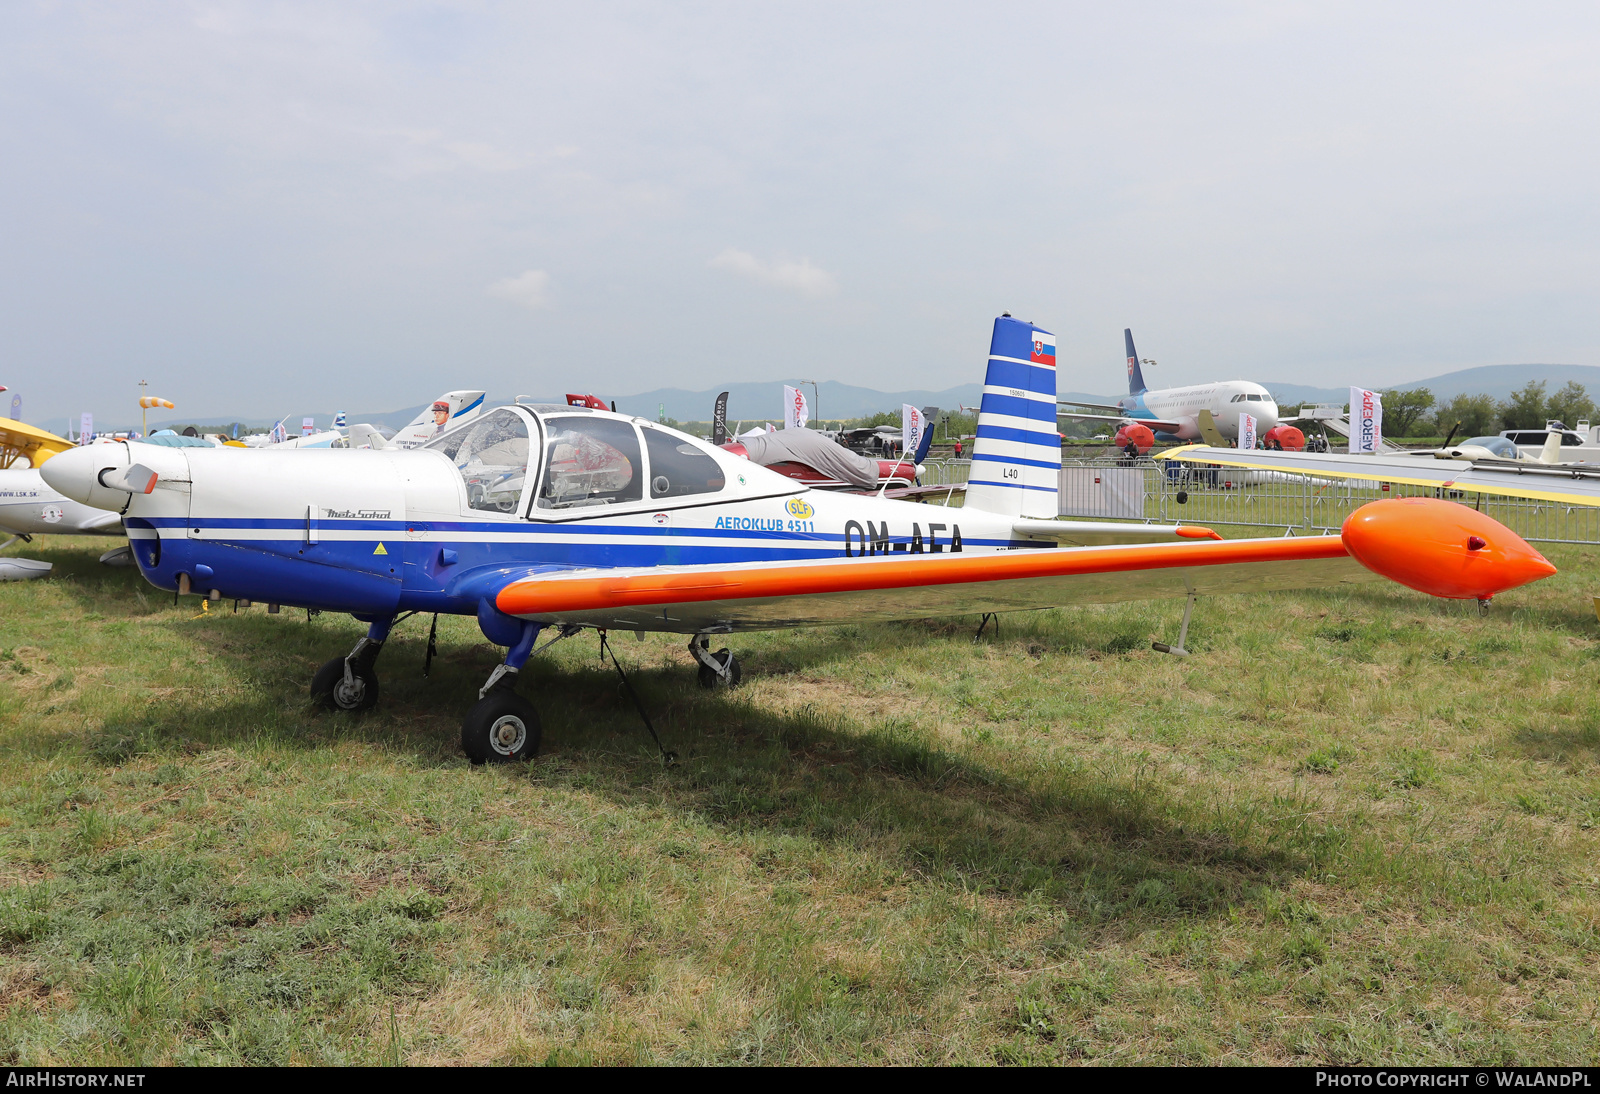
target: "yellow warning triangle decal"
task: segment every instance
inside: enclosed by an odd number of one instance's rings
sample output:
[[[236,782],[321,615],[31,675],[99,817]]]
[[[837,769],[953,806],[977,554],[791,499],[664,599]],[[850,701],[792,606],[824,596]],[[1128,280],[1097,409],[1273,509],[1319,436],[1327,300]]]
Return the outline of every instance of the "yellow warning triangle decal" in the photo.
[[[388,553],[381,541],[377,546],[374,552],[375,555],[385,555]]]

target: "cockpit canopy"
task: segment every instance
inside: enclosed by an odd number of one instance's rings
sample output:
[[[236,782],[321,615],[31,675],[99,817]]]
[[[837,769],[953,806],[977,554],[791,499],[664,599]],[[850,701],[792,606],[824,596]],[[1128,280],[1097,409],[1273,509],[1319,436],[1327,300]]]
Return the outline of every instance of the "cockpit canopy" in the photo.
[[[454,462],[466,488],[469,506],[476,510],[514,515],[636,503],[715,493],[727,485],[722,466],[707,445],[640,420],[623,420],[588,409],[553,406],[501,408],[430,442],[425,447],[442,452]],[[542,454],[530,442],[530,418],[542,436]],[[537,483],[530,502],[523,501],[529,481]]]
[[[1517,459],[1519,454],[1515,444],[1506,438],[1498,436],[1483,436],[1468,439],[1460,443],[1459,447],[1479,447],[1489,450],[1493,455],[1509,459]]]

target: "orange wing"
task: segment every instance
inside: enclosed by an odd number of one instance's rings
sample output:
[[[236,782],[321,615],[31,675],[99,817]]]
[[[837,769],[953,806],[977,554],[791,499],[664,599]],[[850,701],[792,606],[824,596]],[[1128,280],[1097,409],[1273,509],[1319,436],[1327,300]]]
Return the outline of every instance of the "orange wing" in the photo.
[[[497,607],[510,614],[546,622],[665,631],[746,630],[1046,608],[1064,605],[1358,583],[1381,579],[1350,558],[1339,536],[1030,550],[994,555],[942,555],[596,571],[536,577],[513,582],[497,594]]]

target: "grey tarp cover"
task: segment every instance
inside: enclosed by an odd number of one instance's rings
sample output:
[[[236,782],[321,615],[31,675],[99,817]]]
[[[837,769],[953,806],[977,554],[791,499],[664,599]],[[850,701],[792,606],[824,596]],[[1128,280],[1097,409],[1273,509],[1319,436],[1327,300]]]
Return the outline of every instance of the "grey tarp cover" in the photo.
[[[807,465],[832,478],[850,483],[863,490],[876,490],[879,481],[878,461],[858,455],[815,431],[801,428],[790,428],[753,437],[739,438],[753,462],[766,466],[787,461],[794,461]]]

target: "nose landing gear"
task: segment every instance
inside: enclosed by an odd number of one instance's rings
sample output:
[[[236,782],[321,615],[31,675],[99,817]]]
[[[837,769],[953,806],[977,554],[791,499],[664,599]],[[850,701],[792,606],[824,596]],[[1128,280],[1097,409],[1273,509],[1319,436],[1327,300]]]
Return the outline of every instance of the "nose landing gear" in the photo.
[[[514,691],[516,673],[505,673],[468,713],[462,726],[462,749],[473,764],[513,762],[527,760],[538,752],[542,736],[542,728],[536,708]]]

